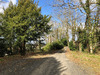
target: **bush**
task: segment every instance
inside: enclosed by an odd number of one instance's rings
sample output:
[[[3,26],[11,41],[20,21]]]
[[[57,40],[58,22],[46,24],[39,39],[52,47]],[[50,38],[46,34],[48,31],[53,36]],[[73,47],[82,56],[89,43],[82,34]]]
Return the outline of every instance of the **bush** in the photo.
[[[71,41],[70,40],[69,45],[70,50],[73,50],[73,52],[76,48],[74,44],[73,45],[73,41]]]
[[[52,50],[52,44],[48,43],[50,44],[47,44],[47,45],[43,47],[43,51],[47,52],[51,50]]]
[[[7,49],[6,50],[6,46],[3,39],[0,39],[0,57],[3,57],[4,56]]]
[[[62,42],[60,41],[55,41],[55,42],[47,44],[44,48],[43,46],[43,51],[47,52],[50,51],[48,52],[55,50],[59,50],[63,48],[64,46]]]
[[[63,46],[68,46],[67,41],[66,37],[65,39],[64,37],[62,40],[61,38],[61,42],[65,45]]]
[[[53,48],[51,49],[55,50],[59,50],[63,48],[64,46],[64,44],[60,41],[55,41],[57,42],[53,42],[52,45]]]

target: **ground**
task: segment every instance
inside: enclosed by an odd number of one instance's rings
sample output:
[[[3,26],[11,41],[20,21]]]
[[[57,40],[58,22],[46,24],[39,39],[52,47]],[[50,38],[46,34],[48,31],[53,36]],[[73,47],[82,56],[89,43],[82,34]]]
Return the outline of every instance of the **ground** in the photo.
[[[66,54],[67,58],[71,60],[72,62],[76,63],[81,66],[81,67],[89,70],[93,70],[96,74],[96,75],[100,75],[100,54],[92,54],[85,52],[71,51],[70,52],[66,52]]]
[[[39,56],[33,56],[25,58],[19,59],[12,61],[9,62],[5,64],[3,63],[0,64],[0,75],[95,75],[94,72],[90,71],[88,71],[82,68],[78,65],[71,61],[66,57],[65,52],[61,52],[63,53],[57,53],[49,55]]]

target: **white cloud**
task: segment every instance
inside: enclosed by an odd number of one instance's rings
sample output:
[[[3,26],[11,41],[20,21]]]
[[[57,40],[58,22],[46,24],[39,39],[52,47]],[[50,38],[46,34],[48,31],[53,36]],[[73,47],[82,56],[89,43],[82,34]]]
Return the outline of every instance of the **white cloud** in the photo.
[[[8,3],[3,3],[2,5],[2,9],[4,7],[6,9],[8,7],[9,3],[7,2]]]
[[[95,4],[96,0],[89,0],[90,2],[94,2]],[[75,2],[79,2],[79,0],[72,0]],[[83,3],[86,3],[86,0],[82,0]]]
[[[3,9],[0,9],[0,13],[3,13],[4,12]]]
[[[10,1],[8,2],[12,1],[13,4],[16,4],[17,2],[17,0],[8,0]]]
[[[5,3],[1,3],[0,6],[0,13],[3,13],[3,9],[2,9],[4,6],[5,10],[8,6],[10,1],[12,1],[13,4],[16,4],[17,2],[17,0],[7,0],[9,1]]]

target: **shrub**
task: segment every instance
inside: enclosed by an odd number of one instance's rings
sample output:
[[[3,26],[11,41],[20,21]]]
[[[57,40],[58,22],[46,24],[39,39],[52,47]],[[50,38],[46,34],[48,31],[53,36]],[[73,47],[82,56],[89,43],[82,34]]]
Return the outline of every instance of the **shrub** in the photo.
[[[62,42],[60,41],[56,41],[52,43],[52,47],[54,48],[51,49],[55,50],[59,50],[63,48],[64,46]]]
[[[74,44],[73,45],[73,41],[71,41],[70,40],[69,45],[70,50],[75,50],[76,48]]]
[[[43,46],[43,51],[47,52],[50,51],[48,52],[55,50],[59,50],[63,48],[64,46],[62,42],[60,41],[56,41],[48,44],[44,47]]]
[[[43,51],[46,52],[50,51],[52,49],[52,45],[50,43],[48,44],[47,45],[43,47]]]
[[[68,46],[67,41],[66,37],[65,39],[64,37],[62,40],[61,38],[61,42],[65,45],[63,46]]]

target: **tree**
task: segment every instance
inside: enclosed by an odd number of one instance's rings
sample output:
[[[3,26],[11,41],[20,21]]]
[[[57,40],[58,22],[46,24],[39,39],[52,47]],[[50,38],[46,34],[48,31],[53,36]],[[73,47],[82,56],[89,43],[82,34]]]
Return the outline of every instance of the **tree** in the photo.
[[[98,5],[100,1],[98,0],[95,2],[94,2],[90,0],[86,0],[85,4],[84,2],[83,4],[82,0],[79,0],[80,3],[82,8],[83,8],[86,14],[86,16],[85,27],[87,36],[86,34],[87,38],[86,39],[88,50],[89,48],[90,53],[93,53],[93,39],[94,35],[93,37],[96,27],[96,25],[99,25],[97,24],[96,24],[96,20],[94,24],[92,21],[94,20],[91,20],[92,16],[91,15],[92,12],[91,7],[92,4],[97,4]],[[98,13],[97,14],[98,16]],[[96,39],[96,38],[95,37],[95,39]]]
[[[56,2],[53,6],[56,8],[60,8],[56,11],[56,15],[58,13],[59,16],[60,14],[60,19],[65,19],[65,21],[62,21],[65,23],[62,23],[70,26],[67,28],[70,28],[72,36],[73,43],[75,46],[75,36],[77,31],[76,30],[79,24],[80,22],[81,24],[81,20],[83,22],[83,18],[82,16],[85,15],[86,17],[86,19],[84,19],[85,21],[85,26],[83,27],[85,27],[82,31],[81,29],[79,30],[83,32],[81,33],[86,33],[81,36],[83,41],[83,39],[84,39],[84,43],[82,42],[81,41],[81,45],[85,46],[83,45],[87,44],[87,47],[90,53],[93,53],[94,37],[95,37],[94,35],[97,28],[98,30],[98,23],[96,23],[97,22],[100,20],[97,21],[97,20],[99,17],[99,16],[96,18],[94,19],[96,19],[95,24],[94,22],[95,21],[91,19],[95,18],[93,17],[96,13],[96,12],[93,11],[93,10],[96,6],[92,8],[91,9],[91,5],[96,4],[96,5],[100,5],[99,3],[100,1],[98,0],[95,2],[96,1],[86,0],[85,1],[84,3],[83,0],[76,0],[78,1],[72,0],[67,0],[69,1],[63,0],[55,0]],[[99,13],[99,7],[98,9],[97,14],[96,17]],[[80,14],[81,16],[80,18],[79,16]],[[86,36],[85,39],[83,37]],[[79,12],[79,15],[76,15],[78,14]],[[80,39],[80,37],[77,38]],[[95,40],[97,39],[96,37]],[[80,20],[78,20],[79,18]],[[82,20],[81,19],[82,17]],[[68,29],[67,30],[68,32]]]
[[[13,36],[14,40],[14,44],[18,43],[19,45],[21,55],[25,55],[26,51],[25,44],[26,46],[26,42],[30,41],[29,40],[33,41],[31,40],[35,40],[44,34],[49,32],[51,27],[52,26],[48,25],[48,21],[49,22],[51,17],[44,15],[44,17],[41,13],[41,8],[38,8],[38,4],[36,2],[35,4],[33,0],[19,0],[18,3],[18,5],[11,5],[11,3],[7,9],[5,9],[4,14],[1,15],[3,15],[2,28],[4,28],[7,30],[3,33],[6,33],[4,37],[8,36],[7,35],[11,36],[7,38],[11,38],[12,33],[15,37],[15,39]],[[9,34],[7,33],[8,31],[9,33]],[[11,40],[10,42],[12,42]]]
[[[14,13],[13,11],[11,10],[15,8],[15,5],[14,7],[11,1],[9,4],[9,8],[7,8],[5,12],[4,11],[4,15],[3,13],[0,14],[1,16],[0,23],[1,21],[1,27],[0,25],[1,32],[1,36],[4,37],[5,40],[9,46],[9,47],[12,52],[12,48],[14,41],[14,36],[13,29],[11,29],[10,25],[11,27],[11,24],[10,19],[11,21],[10,16],[13,17]],[[13,12],[13,14],[11,14],[12,12]]]

